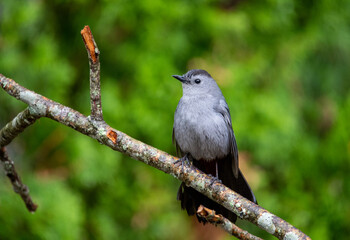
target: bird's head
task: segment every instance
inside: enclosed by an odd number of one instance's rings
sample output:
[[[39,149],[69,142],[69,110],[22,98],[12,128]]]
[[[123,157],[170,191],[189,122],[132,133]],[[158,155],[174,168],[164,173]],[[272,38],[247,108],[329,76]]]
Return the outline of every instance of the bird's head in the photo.
[[[183,95],[186,96],[193,96],[206,94],[210,94],[215,95],[216,93],[220,93],[221,95],[221,92],[215,81],[211,76],[209,73],[204,70],[198,69],[194,69],[189,71],[185,74],[181,76],[182,75],[173,75],[173,77],[182,82],[183,91]]]

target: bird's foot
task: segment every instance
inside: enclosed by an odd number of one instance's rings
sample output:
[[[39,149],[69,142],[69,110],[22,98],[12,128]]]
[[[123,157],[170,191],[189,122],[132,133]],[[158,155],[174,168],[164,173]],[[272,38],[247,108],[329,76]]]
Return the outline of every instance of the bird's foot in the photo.
[[[175,164],[173,165],[179,165],[181,166],[181,170],[183,171],[185,166],[191,166],[192,164],[192,163],[189,159],[189,155],[187,154],[173,163]]]
[[[212,178],[210,183],[209,186],[211,187],[214,183],[219,182],[217,183],[222,183],[222,181],[216,176],[214,176],[210,174],[207,175],[210,176]]]

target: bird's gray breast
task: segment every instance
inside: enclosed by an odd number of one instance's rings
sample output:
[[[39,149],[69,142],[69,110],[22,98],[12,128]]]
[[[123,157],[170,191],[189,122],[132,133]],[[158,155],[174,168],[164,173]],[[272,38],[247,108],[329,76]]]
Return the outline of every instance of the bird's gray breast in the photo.
[[[208,99],[194,99],[189,98],[187,99],[183,97],[180,101],[174,116],[174,137],[179,147],[183,153],[190,153],[196,160],[208,160],[208,161],[224,157],[229,154],[230,148],[229,130],[224,118],[221,114],[214,110],[215,106],[215,102]]]

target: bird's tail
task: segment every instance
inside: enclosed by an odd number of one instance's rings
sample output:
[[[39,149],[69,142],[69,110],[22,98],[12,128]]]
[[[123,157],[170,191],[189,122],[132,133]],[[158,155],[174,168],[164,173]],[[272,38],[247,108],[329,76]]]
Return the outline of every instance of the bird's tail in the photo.
[[[217,214],[221,214],[235,224],[237,217],[236,215],[225,208],[192,188],[186,186],[182,182],[178,191],[177,199],[181,201],[181,208],[186,210],[189,215],[193,215],[196,213],[199,206],[202,205],[210,209],[214,209]],[[235,178],[232,167],[232,158],[228,157],[227,158],[221,159],[217,161],[218,171],[218,177],[222,182],[226,186],[238,193],[244,197],[257,204],[256,199],[251,189],[243,175],[241,171],[239,170],[238,178]],[[216,165],[215,161],[207,162],[209,161],[198,161],[194,160],[193,163],[199,169],[208,174],[215,176],[216,172],[215,170]],[[199,222],[205,223],[204,219],[197,216]]]

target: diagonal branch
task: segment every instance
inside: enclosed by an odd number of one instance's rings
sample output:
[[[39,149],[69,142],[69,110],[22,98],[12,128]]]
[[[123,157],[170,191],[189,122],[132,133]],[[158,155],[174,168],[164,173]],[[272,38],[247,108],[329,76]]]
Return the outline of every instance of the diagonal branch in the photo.
[[[8,157],[5,147],[1,147],[0,150],[0,161],[4,167],[6,176],[10,179],[12,185],[15,192],[19,194],[23,200],[27,208],[30,212],[35,212],[38,206],[34,204],[29,194],[29,190],[27,186],[23,184],[20,178],[15,169],[13,161],[11,161]]]
[[[222,205],[239,216],[241,218],[249,221],[280,239],[310,239],[309,237],[282,219],[276,216],[259,206],[251,202],[212,178],[192,166],[178,167],[176,164],[177,158],[144,143],[132,138],[124,133],[112,128],[103,121],[92,121],[87,117],[76,111],[44,97],[36,93],[25,88],[14,81],[0,74],[0,85],[7,93],[32,107],[34,111],[43,116],[47,117],[67,126],[81,133],[91,137],[103,144],[130,157],[143,162],[175,177],[181,181]]]
[[[178,159],[164,152],[130,137],[124,133],[112,128],[103,121],[101,104],[99,51],[91,33],[90,27],[86,26],[81,32],[89,57],[90,69],[90,88],[91,110],[91,117],[87,117],[76,111],[44,97],[19,85],[14,81],[0,74],[0,85],[7,93],[21,101],[27,103],[31,114],[35,117],[47,117],[72,128],[77,131],[88,136],[113,149],[143,162],[175,177],[181,181],[212,199],[236,214],[238,216],[251,222],[280,239],[310,239],[309,237],[282,219],[270,213],[266,210],[244,198],[219,182],[215,182],[213,178],[208,176],[192,166],[186,166],[178,167],[176,163]],[[231,234],[239,237],[248,239],[246,233],[240,229],[235,228],[233,224],[220,218],[223,223],[222,227]],[[251,239],[257,239],[254,235]]]

